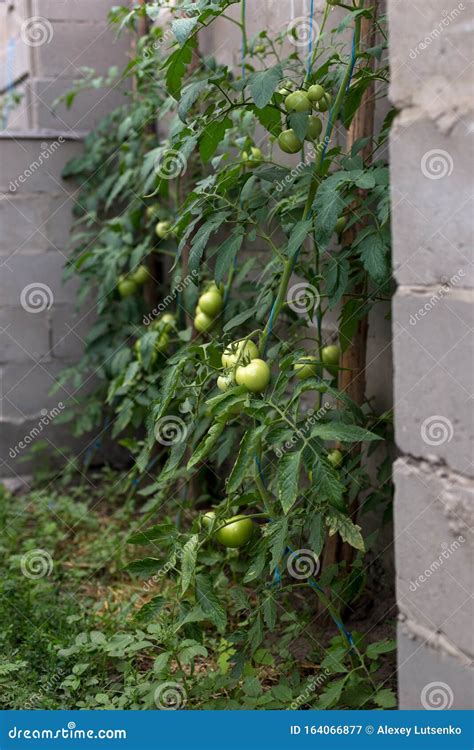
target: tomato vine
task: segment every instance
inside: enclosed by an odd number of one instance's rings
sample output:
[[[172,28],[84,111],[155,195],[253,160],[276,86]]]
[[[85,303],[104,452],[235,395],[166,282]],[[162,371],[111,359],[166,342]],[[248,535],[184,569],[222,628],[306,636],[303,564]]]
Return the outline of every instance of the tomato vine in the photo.
[[[217,655],[222,647],[233,665],[230,680],[257,679],[255,655],[275,661],[263,644],[291,615],[295,603],[310,615],[314,607],[301,592],[314,592],[339,628],[323,662],[332,676],[326,688],[306,702],[316,706],[393,706],[393,695],[376,676],[380,655],[394,647],[391,643],[367,644],[360,634],[351,635],[342,622],[343,614],[364,588],[366,543],[350,506],[359,497],[363,508],[386,514],[390,506],[389,455],[379,445],[390,438],[391,415],[375,413],[369,401],[355,402],[338,384],[343,352],[350,347],[358,322],[390,295],[388,167],[376,154],[383,149],[393,113],[389,112],[377,137],[356,139],[347,151],[339,144],[370,90],[383,99],[387,82],[384,20],[362,2],[344,5],[345,16],[331,33],[332,3],[326,5],[316,42],[307,51],[292,45],[292,33],[247,35],[244,2],[200,0],[173,8],[172,37],[160,25],[160,2],[114,9],[113,22],[134,32],[144,17],[155,23],[137,42],[134,56],[122,75],[135,79],[128,105],[113,114],[87,139],[85,154],[70,164],[65,173],[83,182],[69,274],[80,274],[84,297],[97,285],[99,320],[92,329],[77,380],[95,371],[103,381],[76,425],[81,430],[112,425],[112,434],[132,454],[131,489],[145,499],[142,520],[129,542],[152,547],[157,557],[140,558],[129,567],[132,574],[160,576],[160,589],[136,615],[140,619],[158,618],[165,631],[159,675],[178,675],[190,693],[199,690],[179,660],[179,643],[188,643],[199,655],[211,642]],[[238,24],[242,37],[242,73],[200,54],[199,34],[215,22]],[[336,534],[356,551],[352,560],[320,569],[320,559],[330,537]],[[362,22],[377,26],[380,44],[361,47]],[[366,468],[367,457],[377,451],[379,468],[374,477]],[[338,311],[337,334],[324,324],[328,314]],[[353,42],[349,53],[338,38],[350,27]],[[264,705],[279,708],[282,699],[273,691]],[[301,154],[296,167],[280,156],[288,152]],[[296,680],[283,672],[280,693]],[[227,14],[240,3],[240,20]],[[211,668],[204,679],[219,681]]]

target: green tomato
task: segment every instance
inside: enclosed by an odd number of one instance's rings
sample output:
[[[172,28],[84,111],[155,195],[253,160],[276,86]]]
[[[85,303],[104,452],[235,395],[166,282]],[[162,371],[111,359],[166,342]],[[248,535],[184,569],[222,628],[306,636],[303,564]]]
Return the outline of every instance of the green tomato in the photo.
[[[203,517],[202,522],[205,528],[209,529],[212,525],[213,522],[215,518],[215,512],[213,511],[208,511]]]
[[[194,320],[194,324],[195,328],[198,332],[205,332],[209,331],[212,327],[214,323],[213,319],[203,312],[199,312],[196,316]]]
[[[218,292],[221,296],[224,295],[225,287],[223,283],[217,284],[215,283],[217,282],[212,282],[208,288],[205,290],[208,291]]]
[[[343,455],[340,450],[336,449],[331,451],[330,451],[327,457],[327,459],[332,466],[336,468],[340,466],[343,460]]]
[[[225,520],[223,526],[216,532],[215,537],[219,543],[228,548],[238,548],[242,547],[249,541],[253,534],[254,530],[254,524],[251,518],[244,515],[238,515]]]
[[[140,339],[135,342],[134,347],[138,361],[141,363],[142,362],[141,345],[141,341]],[[154,350],[151,354],[151,364],[154,364],[156,361],[158,356],[157,351]]]
[[[155,228],[155,232],[157,236],[161,239],[165,239],[170,236],[171,224],[169,221],[165,220],[166,221],[159,221]]]
[[[257,54],[261,54],[265,53],[266,47],[265,49],[265,45],[259,44],[254,47],[254,52]]]
[[[306,355],[301,358],[303,360],[300,362],[295,362],[294,368],[295,376],[299,379],[304,380],[317,375],[320,373],[320,367],[318,364],[318,359],[314,356],[306,356]]]
[[[151,221],[156,215],[158,212],[159,208],[158,204],[154,204],[154,205],[147,206],[145,213],[147,220]]]
[[[318,111],[323,112],[324,112],[328,111],[331,105],[332,101],[332,97],[327,93],[325,93],[323,97],[317,102],[315,103],[315,107]]]
[[[209,291],[201,295],[198,301],[198,306],[202,312],[211,317],[215,317],[223,309],[223,299],[218,291]]]
[[[329,345],[324,347],[321,352],[321,358],[326,368],[333,376],[337,376],[340,354],[340,348],[336,345]]]
[[[278,143],[282,151],[286,153],[292,154],[296,153],[301,150],[303,144],[298,138],[295,133],[293,129],[286,129],[288,130],[282,131],[278,137]]]
[[[252,360],[248,365],[242,366],[238,366],[236,370],[236,381],[238,385],[243,385],[250,391],[256,393],[264,392],[270,381],[271,373],[268,364],[263,360],[258,358]]]
[[[317,102],[324,96],[325,92],[323,87],[319,84],[315,84],[310,86],[307,92],[308,99],[313,103]]]
[[[340,234],[343,232],[347,223],[347,220],[345,216],[341,216],[337,221],[334,229],[335,233]]]
[[[119,293],[122,298],[126,298],[135,295],[138,290],[138,286],[133,279],[122,278],[118,284],[118,289]]]
[[[164,351],[167,349],[169,342],[169,335],[165,332],[159,337],[155,345],[155,350],[158,351]]]
[[[229,375],[220,375],[217,379],[217,384],[216,382],[217,387],[220,391],[225,392],[234,386],[235,382],[233,378]]]
[[[288,112],[300,112],[311,111],[312,106],[306,92],[302,90],[298,90],[286,96],[285,102],[285,106]]]
[[[310,115],[308,119],[308,124],[307,139],[315,140],[318,139],[321,134],[322,130],[322,123],[320,119],[315,115]]]
[[[238,363],[247,364],[252,360],[258,358],[258,349],[254,342],[250,340],[241,340],[234,343],[227,347],[222,355],[221,359],[223,367],[229,368],[234,366]]]
[[[138,285],[143,285],[149,280],[150,276],[150,272],[148,268],[144,265],[140,265],[135,271],[130,278]]]

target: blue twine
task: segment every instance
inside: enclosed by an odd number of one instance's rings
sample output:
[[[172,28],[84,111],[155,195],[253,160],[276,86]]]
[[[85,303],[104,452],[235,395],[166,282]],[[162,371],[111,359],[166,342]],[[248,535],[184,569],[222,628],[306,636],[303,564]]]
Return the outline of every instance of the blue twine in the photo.
[[[331,611],[329,611],[331,618],[340,632],[342,632],[346,638],[350,646],[354,647],[354,642],[351,634],[340,620],[333,615]],[[274,572],[273,581],[273,586],[280,585],[282,580],[279,566],[277,565]],[[263,485],[265,486],[265,481],[259,456],[255,453],[255,462]],[[324,594],[325,594],[324,589],[314,580],[308,580],[307,582],[310,587]],[[287,554],[291,554],[293,551],[288,545],[283,554],[283,560]],[[270,517],[270,523],[272,520]]]
[[[308,78],[311,73],[312,63],[313,41],[314,12],[314,0],[311,0],[310,9],[310,19],[309,39],[308,50],[307,73]]]

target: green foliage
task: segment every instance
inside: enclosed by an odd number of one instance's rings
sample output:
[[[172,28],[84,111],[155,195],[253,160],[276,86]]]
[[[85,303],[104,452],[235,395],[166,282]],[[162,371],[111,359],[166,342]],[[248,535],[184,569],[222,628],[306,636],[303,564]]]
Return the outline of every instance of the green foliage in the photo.
[[[349,12],[340,28],[322,36],[313,51],[311,72],[306,76],[306,55],[297,48],[285,57],[285,35],[259,35],[267,51],[263,67],[253,59],[249,41],[244,77],[199,54],[199,33],[234,3],[201,1],[177,8],[171,42],[157,26],[137,41],[136,54],[124,74],[135,78],[126,106],[111,114],[87,140],[85,154],[69,164],[64,174],[82,182],[69,273],[81,278],[80,300],[96,292],[99,319],[91,332],[76,383],[97,373],[101,385],[76,423],[77,432],[98,424],[108,426],[135,461],[130,477],[155,525],[131,538],[132,544],[149,545],[154,556],[136,560],[127,569],[135,575],[160,577],[160,594],[145,603],[136,621],[154,621],[140,632],[138,643],[107,646],[88,639],[77,644],[77,653],[102,651],[108,655],[164,647],[155,664],[160,675],[180,675],[194,704],[206,708],[214,695],[233,694],[227,707],[283,708],[301,694],[302,675],[286,679],[262,694],[258,664],[276,658],[261,648],[267,632],[282,627],[278,587],[268,590],[274,573],[281,579],[285,599],[298,583],[286,568],[289,550],[313,550],[318,557],[334,534],[357,550],[351,570],[342,565],[323,571],[322,603],[339,623],[345,588],[356,596],[364,582],[360,562],[366,543],[349,510],[355,498],[364,497],[364,507],[386,511],[390,501],[390,481],[384,470],[374,477],[365,470],[366,459],[390,433],[389,417],[374,413],[371,403],[355,404],[338,386],[338,363],[323,367],[323,349],[335,340],[327,336],[324,321],[328,311],[340,306],[338,342],[344,352],[351,344],[359,321],[390,293],[388,166],[376,156],[388,133],[385,127],[369,161],[361,156],[367,141],[354,142],[349,154],[329,140],[334,128],[350,124],[368,87],[376,80],[382,97],[388,74],[379,49],[356,53],[355,71],[337,36],[348,26],[357,34],[362,15],[371,18],[371,10]],[[343,631],[327,655],[338,663],[323,689],[303,703],[320,708],[392,706],[391,692],[376,682],[377,660],[367,669],[364,649],[350,645]],[[307,113],[285,114],[283,83],[298,88],[320,83],[331,97],[331,112],[321,136],[295,170],[282,161],[275,137],[290,125],[302,139],[308,130]],[[220,356],[233,339],[251,339],[272,368],[271,384],[256,394],[241,386],[219,393],[215,379],[224,373]],[[207,334],[194,335],[190,324],[200,291],[213,279],[224,284],[224,307]],[[237,551],[218,547],[214,534],[218,524],[242,512],[255,520],[252,540]],[[120,298],[117,283],[145,262],[152,274],[146,293]],[[114,9],[113,22],[133,30],[144,13],[155,19],[154,3],[145,7]],[[294,366],[309,353],[316,358],[315,375],[304,381],[294,380]],[[189,679],[197,659],[210,657],[212,645],[219,669],[206,668],[198,686]],[[307,290],[306,312],[292,296],[294,273]],[[344,453],[341,467],[331,466],[330,450],[336,446]],[[156,221],[169,222],[169,230],[157,238]],[[169,327],[158,315],[163,311],[175,314]],[[262,127],[267,133],[260,151],[256,139]],[[203,514],[212,507],[216,518],[208,524]],[[161,119],[169,121],[168,137],[164,137]],[[343,215],[346,229],[335,229]],[[108,708],[110,697],[96,699]],[[157,346],[166,333],[166,346]]]

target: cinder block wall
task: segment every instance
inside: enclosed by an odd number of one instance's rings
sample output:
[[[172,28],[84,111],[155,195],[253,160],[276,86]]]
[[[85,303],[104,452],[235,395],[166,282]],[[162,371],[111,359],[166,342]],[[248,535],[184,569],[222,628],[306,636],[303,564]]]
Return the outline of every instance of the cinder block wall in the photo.
[[[394,267],[398,287],[393,306],[396,438],[401,455],[395,465],[395,527],[398,607],[400,614],[398,650],[400,708],[471,708],[473,700],[472,677],[472,528],[473,524],[472,403],[473,352],[472,347],[473,295],[472,253],[473,231],[472,185],[474,113],[471,60],[474,5],[467,1],[447,7],[443,0],[420,3],[409,0],[388,0],[392,101],[400,110],[391,135]]]
[[[70,111],[62,106],[54,113],[52,104],[56,97],[70,89],[74,80],[82,77],[81,66],[87,66],[105,74],[111,65],[124,66],[129,43],[126,37],[118,39],[106,23],[107,12],[114,3],[108,0],[17,0],[0,5],[0,93],[15,92],[21,95],[20,103],[4,109],[0,145],[0,477],[24,476],[31,466],[23,461],[28,449],[40,439],[50,442],[52,459],[61,458],[70,442],[69,427],[60,425],[59,416],[69,402],[75,403],[77,395],[71,386],[49,396],[61,371],[80,357],[86,333],[91,324],[92,310],[75,311],[75,285],[62,283],[63,268],[67,260],[70,227],[77,188],[61,179],[61,171],[70,158],[80,153],[83,135],[107,112],[124,99],[119,89],[80,93]]]

